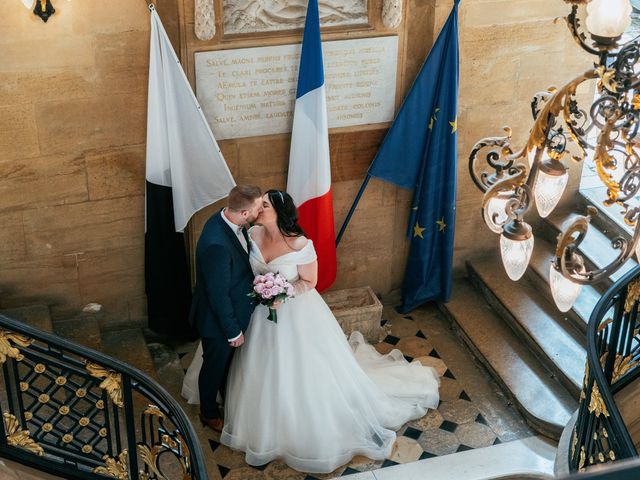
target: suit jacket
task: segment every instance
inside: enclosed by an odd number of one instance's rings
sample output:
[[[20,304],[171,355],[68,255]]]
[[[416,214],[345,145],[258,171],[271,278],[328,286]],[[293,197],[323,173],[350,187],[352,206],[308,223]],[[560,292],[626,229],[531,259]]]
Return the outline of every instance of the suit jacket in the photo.
[[[246,331],[256,302],[247,295],[252,291],[253,274],[248,256],[235,234],[224,221],[219,211],[207,221],[197,244],[196,253],[196,281],[190,313],[190,321],[197,329],[201,337],[231,339]]]

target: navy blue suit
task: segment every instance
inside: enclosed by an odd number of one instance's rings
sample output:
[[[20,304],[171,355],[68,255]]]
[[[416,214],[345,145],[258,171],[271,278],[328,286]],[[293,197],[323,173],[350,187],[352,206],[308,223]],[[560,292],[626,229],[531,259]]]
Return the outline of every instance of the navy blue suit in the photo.
[[[236,337],[247,329],[255,303],[248,295],[252,290],[253,273],[249,261],[249,257],[235,234],[222,218],[220,211],[208,220],[198,241],[196,252],[196,280],[191,309],[190,318],[201,336],[203,349],[203,363],[199,378],[200,404],[201,414],[206,418],[211,419],[220,417],[216,402],[217,391],[223,392],[228,368],[234,349],[229,344],[228,340]]]

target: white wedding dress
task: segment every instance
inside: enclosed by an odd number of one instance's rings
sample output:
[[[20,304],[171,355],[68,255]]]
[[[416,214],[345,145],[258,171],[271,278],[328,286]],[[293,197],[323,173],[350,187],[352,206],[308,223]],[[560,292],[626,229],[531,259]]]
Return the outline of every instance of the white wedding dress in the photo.
[[[224,429],[221,435],[221,443],[246,453],[246,463],[258,466],[279,458],[296,470],[314,473],[327,473],[350,461],[353,456],[360,455],[379,460],[389,456],[396,437],[395,431],[409,420],[422,417],[429,408],[436,408],[439,401],[437,373],[431,368],[422,366],[418,362],[408,363],[398,349],[384,356],[367,344],[360,332],[355,332],[348,341],[328,306],[316,290],[312,289],[283,303],[277,310],[278,322],[274,323],[267,319],[268,309],[261,305],[256,307],[245,335],[245,344],[235,352],[229,372],[225,405]],[[283,255],[267,263],[256,244],[252,242],[250,261],[255,274],[278,272],[292,282],[298,279],[297,266],[310,263],[317,259],[310,239],[303,249]],[[192,403],[198,403],[197,379],[202,361],[202,351],[200,346],[183,383],[183,395]]]

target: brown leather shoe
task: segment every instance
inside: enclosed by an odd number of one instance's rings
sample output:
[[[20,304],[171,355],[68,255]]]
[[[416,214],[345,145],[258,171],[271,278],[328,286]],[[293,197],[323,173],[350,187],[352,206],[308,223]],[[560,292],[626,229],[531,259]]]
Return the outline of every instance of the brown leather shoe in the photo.
[[[211,419],[204,418],[200,413],[199,418],[203,426],[207,426],[213,430],[219,433],[221,433],[223,429],[224,425],[224,423],[223,419],[219,418]]]

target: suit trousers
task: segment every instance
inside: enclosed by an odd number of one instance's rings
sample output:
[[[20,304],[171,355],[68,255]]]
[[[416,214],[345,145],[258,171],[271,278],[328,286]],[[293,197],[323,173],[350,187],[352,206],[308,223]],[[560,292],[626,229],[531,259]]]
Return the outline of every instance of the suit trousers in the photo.
[[[226,382],[230,364],[235,349],[229,345],[227,339],[202,337],[203,361],[198,380],[200,396],[200,411],[203,417],[207,419],[214,419],[222,417],[216,401],[218,392],[224,397]]]

